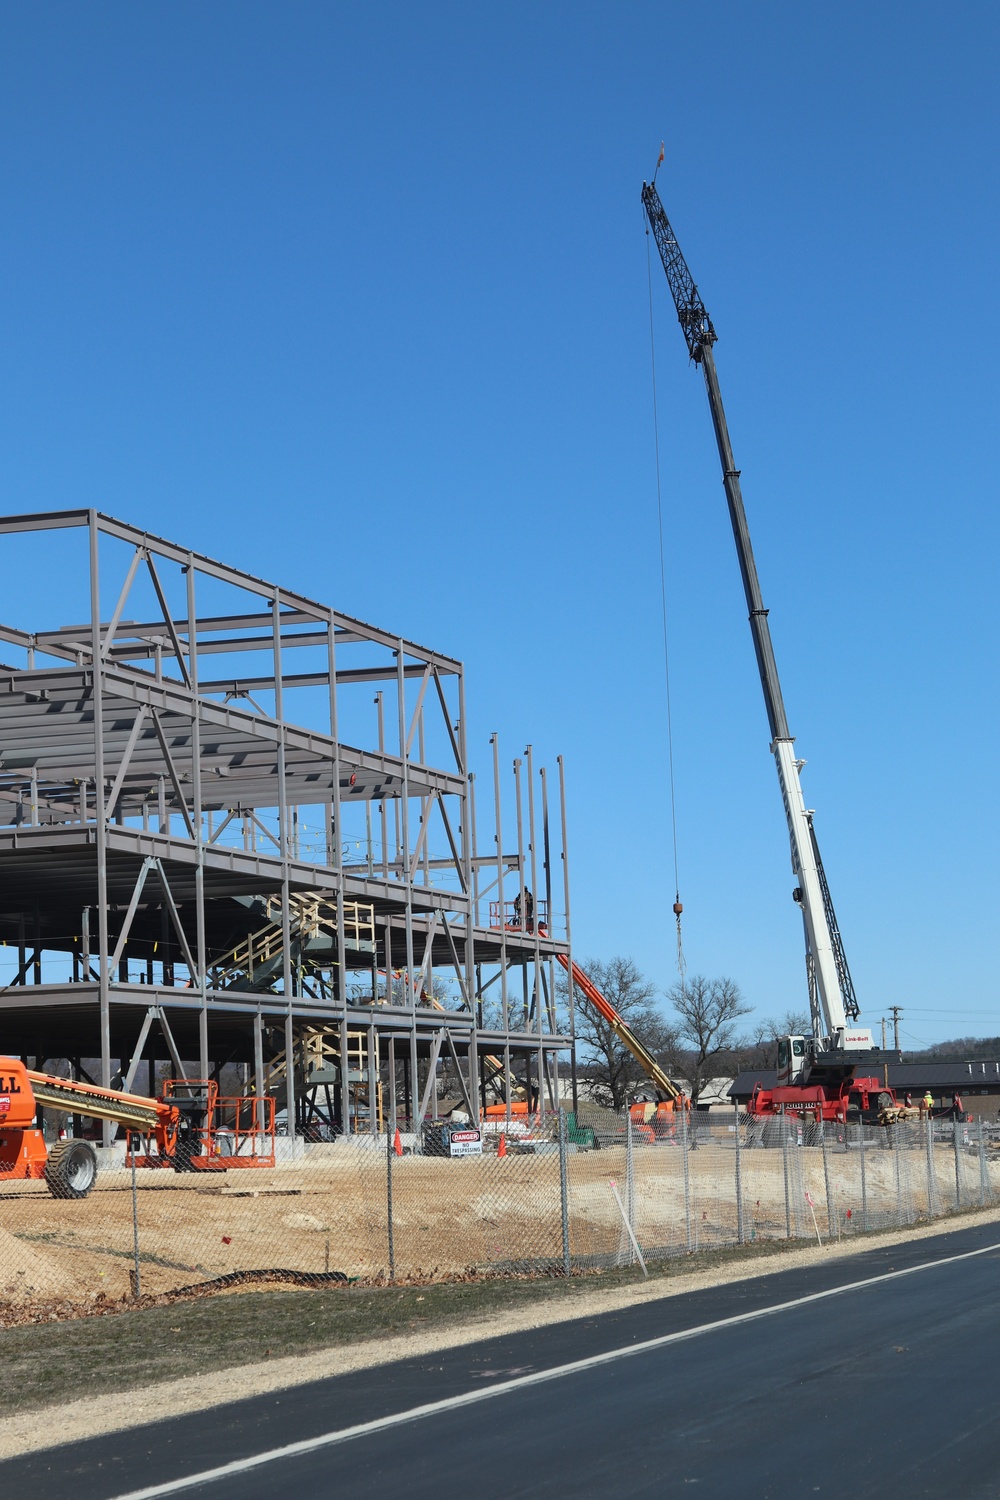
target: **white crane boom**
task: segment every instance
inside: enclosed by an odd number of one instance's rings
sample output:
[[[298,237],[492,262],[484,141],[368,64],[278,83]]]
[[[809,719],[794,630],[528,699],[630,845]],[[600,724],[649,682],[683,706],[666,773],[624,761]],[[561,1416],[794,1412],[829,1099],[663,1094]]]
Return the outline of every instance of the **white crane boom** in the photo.
[[[792,866],[797,882],[794,895],[803,913],[814,1045],[837,1052],[872,1049],[871,1032],[855,1026],[859,1011],[809,811],[804,804],[799,772],[804,762],[797,759],[786,716],[768,623],[768,611],[764,606],[740,487],[740,471],[736,468],[713,355],[716,333],[685,261],[654,184],[643,184],[642,202],[658,248],[691,358],[702,367],[713,422],[771,735],[771,750],[776,764],[790,840]]]

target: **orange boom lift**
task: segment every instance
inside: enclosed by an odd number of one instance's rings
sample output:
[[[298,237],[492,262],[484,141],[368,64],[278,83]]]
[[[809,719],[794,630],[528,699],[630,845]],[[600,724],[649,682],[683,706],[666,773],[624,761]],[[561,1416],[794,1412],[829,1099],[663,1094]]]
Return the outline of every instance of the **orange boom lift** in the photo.
[[[221,1098],[214,1080],[167,1080],[160,1099],[118,1092],[33,1071],[18,1060],[0,1057],[0,1180],[44,1178],[53,1197],[83,1198],[91,1191],[97,1176],[97,1154],[88,1140],[62,1140],[49,1147],[35,1121],[39,1106],[117,1123],[127,1128],[128,1164],[188,1171],[274,1166],[274,1099],[253,1097]]]

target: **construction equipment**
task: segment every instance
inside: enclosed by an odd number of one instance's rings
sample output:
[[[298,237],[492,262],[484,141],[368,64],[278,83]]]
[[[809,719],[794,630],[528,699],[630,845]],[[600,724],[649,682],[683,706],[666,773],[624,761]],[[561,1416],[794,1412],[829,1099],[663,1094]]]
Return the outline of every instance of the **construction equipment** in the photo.
[[[97,1178],[97,1154],[89,1141],[78,1139],[61,1140],[49,1146],[35,1120],[39,1106],[85,1117],[114,1121],[125,1126],[129,1134],[128,1162],[141,1166],[171,1167],[176,1171],[216,1170],[274,1165],[274,1100],[221,1099],[213,1080],[168,1080],[161,1099],[122,1093],[28,1069],[20,1060],[0,1057],[0,1180],[44,1178],[53,1197],[85,1198]],[[133,1138],[146,1141],[141,1155],[133,1145]]]
[[[667,1075],[616,1009],[581,968],[564,954],[558,953],[556,957],[564,969],[571,974],[574,985],[580,989],[586,999],[610,1026],[613,1032],[637,1060],[657,1090],[663,1106],[669,1105],[670,1111],[683,1103],[684,1093]],[[545,935],[541,926],[538,931]]]
[[[857,1025],[860,1012],[814,830],[813,812],[805,807],[799,773],[805,762],[797,758],[787,720],[741,492],[740,472],[735,463],[714,360],[716,332],[687,265],[653,182],[642,184],[642,202],[664,269],[690,357],[702,369],[722,468],[723,479],[748,609],[751,629],[790,840],[795,887],[792,894],[801,911],[804,925],[812,1036],[783,1038],[779,1052],[778,1087],[759,1096],[760,1108],[775,1111],[782,1107],[847,1110],[842,1085],[850,1079],[860,1100],[861,1084],[879,1093],[878,1079],[853,1079],[857,1064],[877,1057],[871,1031]],[[807,1104],[807,1098],[818,1090],[821,1097]]]

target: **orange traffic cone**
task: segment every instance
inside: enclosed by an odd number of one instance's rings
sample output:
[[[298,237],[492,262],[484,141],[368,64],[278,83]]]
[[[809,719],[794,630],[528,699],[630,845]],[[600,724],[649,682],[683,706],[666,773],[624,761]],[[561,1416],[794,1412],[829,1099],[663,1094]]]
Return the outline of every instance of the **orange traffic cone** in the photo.
[[[507,1146],[505,1134],[501,1134],[499,1141],[497,1153],[498,1157],[505,1157],[507,1154]]]
[[[394,1134],[393,1147],[395,1155],[401,1157],[403,1154],[403,1149],[400,1132],[397,1126]]]

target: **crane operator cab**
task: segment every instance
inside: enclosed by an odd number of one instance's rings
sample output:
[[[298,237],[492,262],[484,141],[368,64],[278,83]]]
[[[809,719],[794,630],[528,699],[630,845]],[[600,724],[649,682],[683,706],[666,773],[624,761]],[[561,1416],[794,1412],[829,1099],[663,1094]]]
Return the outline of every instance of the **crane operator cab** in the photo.
[[[812,1041],[802,1036],[789,1036],[778,1039],[777,1056],[777,1086],[788,1086],[801,1084],[806,1081],[810,1061],[808,1041]]]

